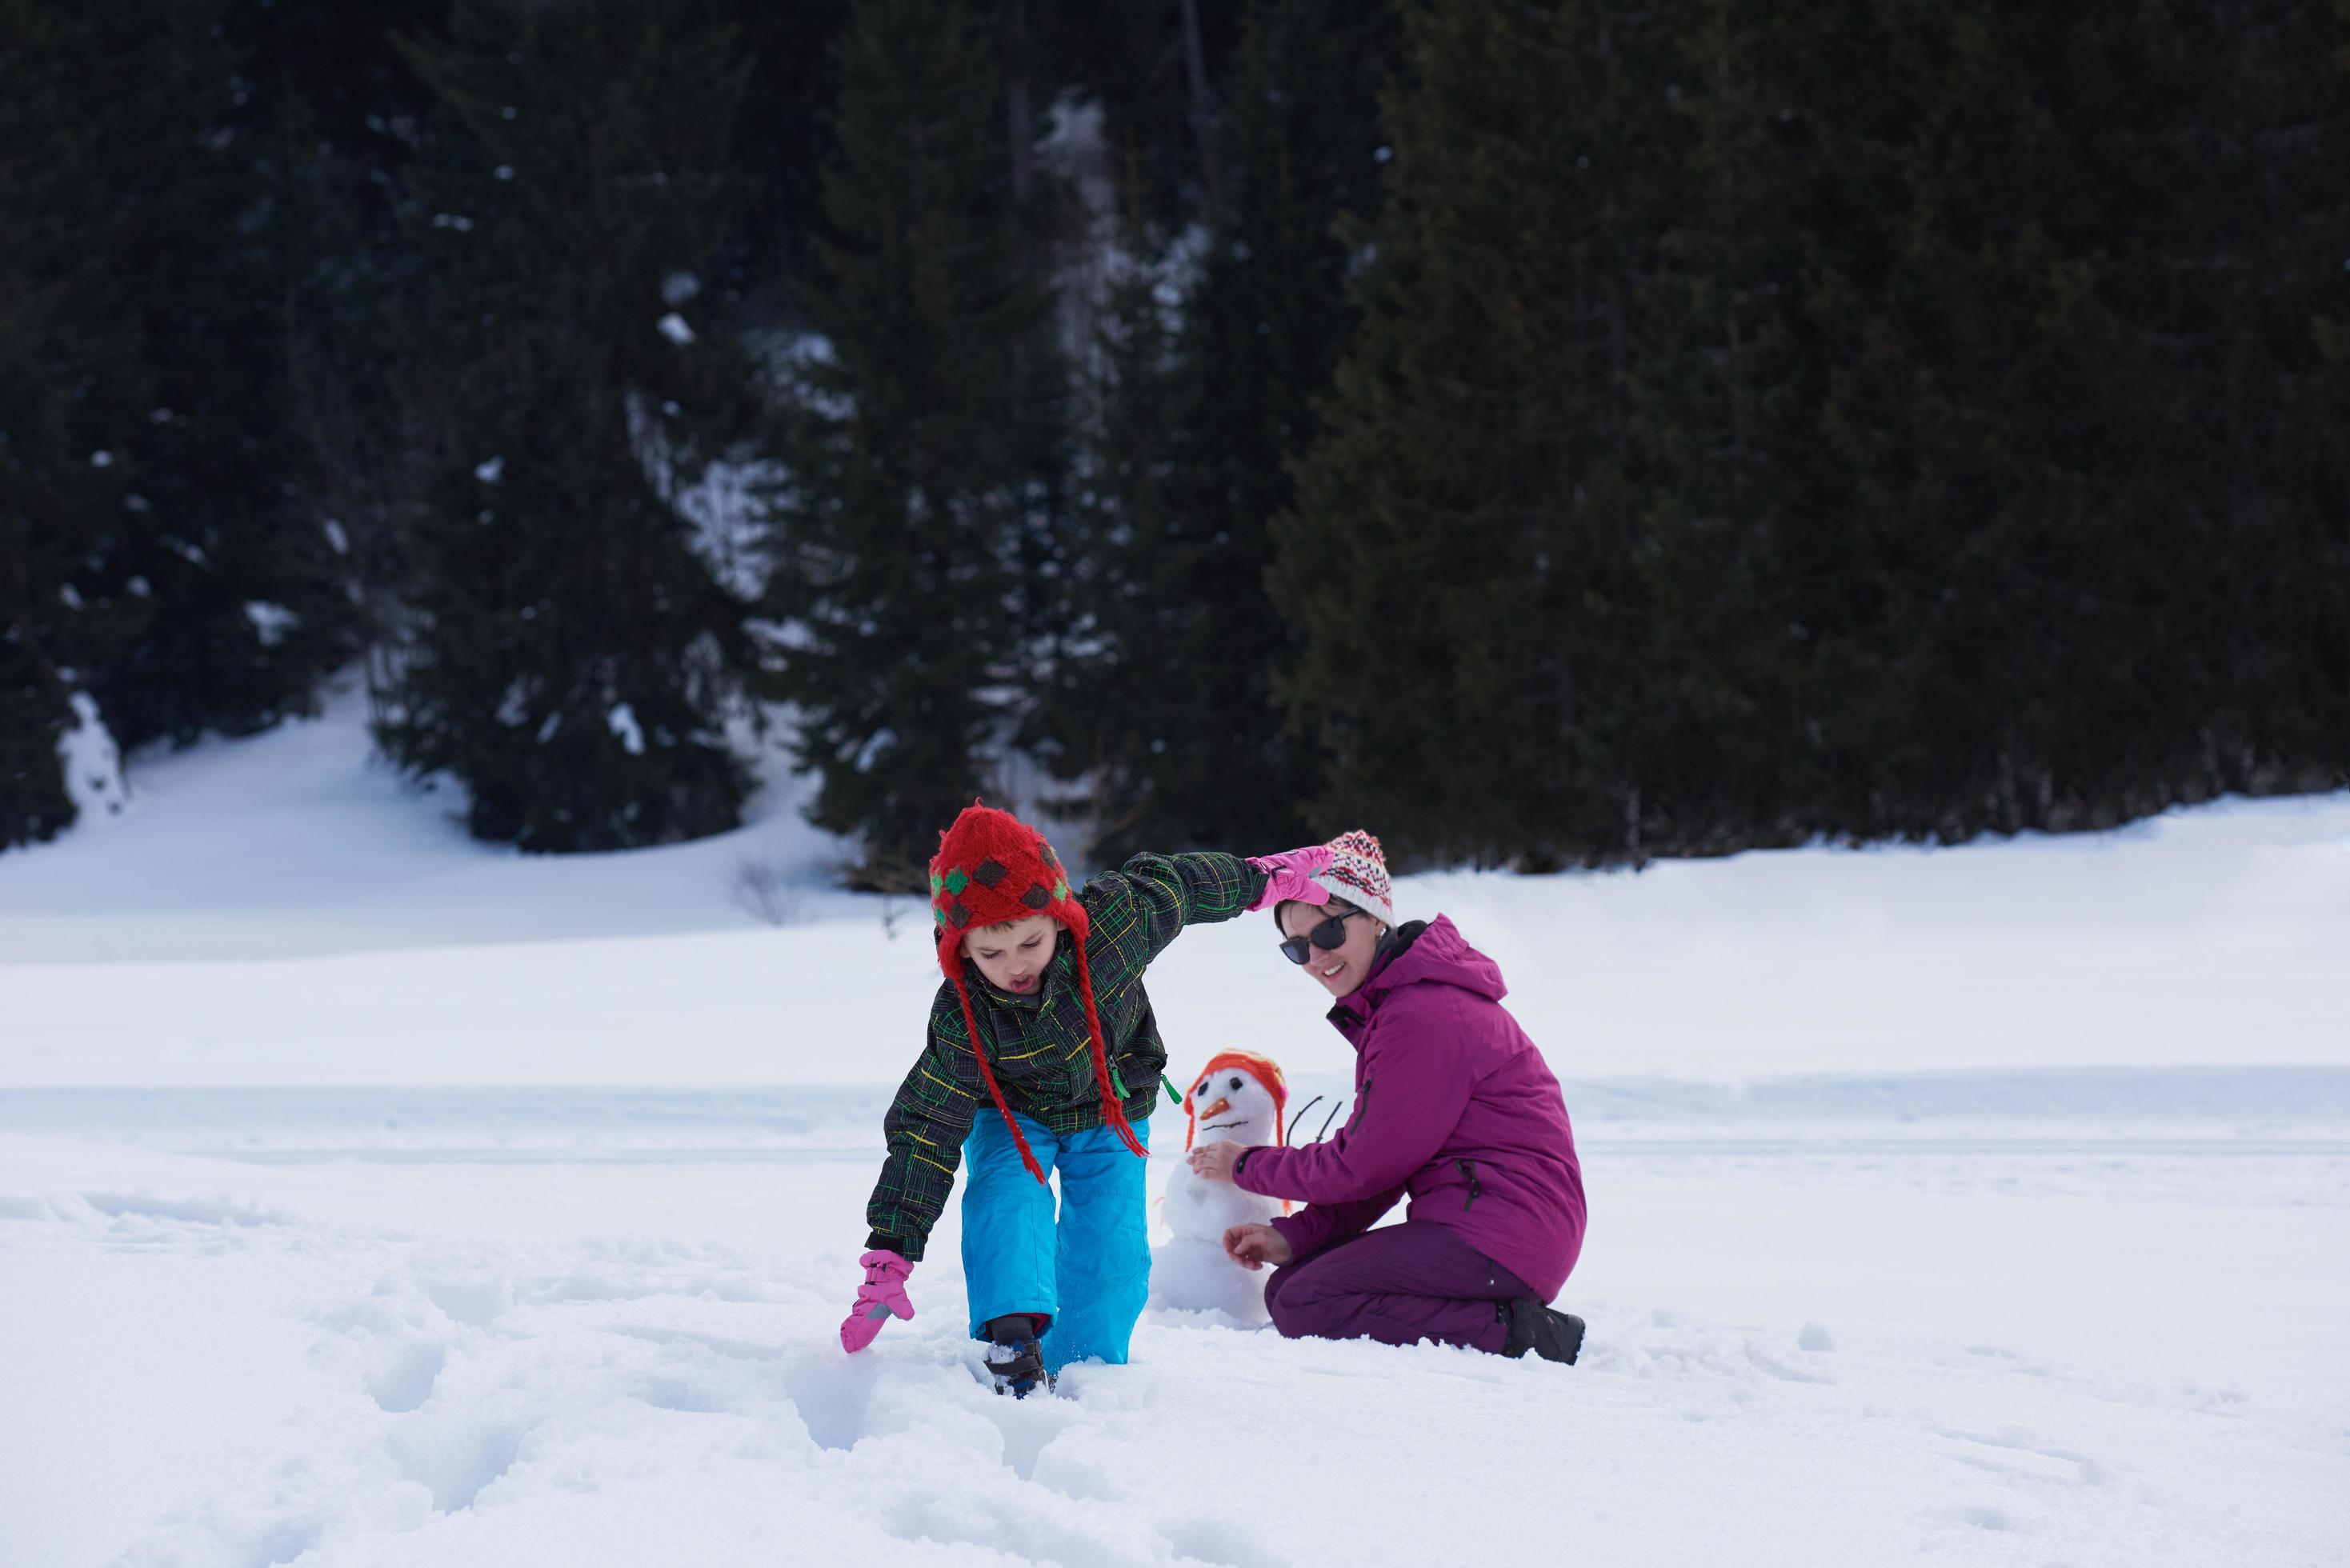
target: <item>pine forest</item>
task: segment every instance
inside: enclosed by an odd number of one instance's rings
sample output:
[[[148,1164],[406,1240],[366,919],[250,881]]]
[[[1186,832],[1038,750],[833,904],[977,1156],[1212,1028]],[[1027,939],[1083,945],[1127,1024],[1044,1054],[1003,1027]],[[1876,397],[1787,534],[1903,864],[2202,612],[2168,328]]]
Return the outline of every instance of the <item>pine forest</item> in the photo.
[[[2350,9],[2334,0],[0,0],[0,847],[50,838],[76,820],[75,748],[99,735],[130,757],[310,712],[330,674],[360,671],[384,758],[460,786],[472,834],[539,853],[656,846],[733,827],[752,789],[754,750],[780,728],[860,887],[909,886],[958,806],[1023,780],[1105,860],[1141,846],[1262,849],[1373,823],[1399,864],[1557,868],[1788,845],[2106,827],[2182,802],[2350,784]]]

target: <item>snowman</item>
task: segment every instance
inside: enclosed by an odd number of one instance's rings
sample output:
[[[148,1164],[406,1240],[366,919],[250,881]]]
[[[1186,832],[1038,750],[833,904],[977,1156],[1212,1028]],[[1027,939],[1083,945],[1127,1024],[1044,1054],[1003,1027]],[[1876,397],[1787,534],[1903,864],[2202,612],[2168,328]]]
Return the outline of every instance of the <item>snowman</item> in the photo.
[[[1195,1311],[1219,1311],[1252,1325],[1269,1321],[1263,1301],[1265,1275],[1244,1270],[1223,1251],[1222,1237],[1232,1225],[1266,1222],[1288,1206],[1223,1181],[1197,1178],[1187,1161],[1177,1162],[1165,1185],[1161,1213],[1172,1239],[1153,1251],[1149,1300],[1151,1305]],[[1282,1145],[1286,1087],[1279,1067],[1267,1058],[1229,1051],[1212,1057],[1186,1095],[1187,1152],[1197,1143],[1229,1141],[1247,1145]]]

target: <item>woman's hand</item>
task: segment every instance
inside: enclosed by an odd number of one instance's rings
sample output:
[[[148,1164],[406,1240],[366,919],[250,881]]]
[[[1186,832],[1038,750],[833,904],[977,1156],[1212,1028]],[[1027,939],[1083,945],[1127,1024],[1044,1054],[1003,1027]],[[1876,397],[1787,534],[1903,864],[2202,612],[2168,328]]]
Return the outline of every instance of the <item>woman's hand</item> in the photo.
[[[1192,1172],[1201,1179],[1230,1181],[1242,1157],[1252,1147],[1231,1142],[1219,1142],[1196,1146],[1187,1157]]]
[[[1277,1267],[1292,1261],[1294,1251],[1288,1240],[1273,1225],[1262,1223],[1248,1223],[1228,1228],[1222,1237],[1222,1245],[1230,1257],[1244,1268],[1254,1271],[1268,1263]]]

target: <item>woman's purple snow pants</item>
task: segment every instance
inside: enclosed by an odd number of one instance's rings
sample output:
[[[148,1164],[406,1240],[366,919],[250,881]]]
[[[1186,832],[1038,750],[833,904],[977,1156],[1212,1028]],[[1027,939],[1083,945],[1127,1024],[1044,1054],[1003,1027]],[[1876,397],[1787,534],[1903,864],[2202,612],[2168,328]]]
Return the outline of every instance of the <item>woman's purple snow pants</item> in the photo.
[[[1525,1282],[1440,1224],[1409,1221],[1367,1231],[1278,1269],[1267,1282],[1264,1300],[1275,1328],[1284,1337],[1367,1338],[1399,1346],[1424,1339],[1494,1353],[1502,1350],[1507,1330],[1495,1303],[1535,1293]]]

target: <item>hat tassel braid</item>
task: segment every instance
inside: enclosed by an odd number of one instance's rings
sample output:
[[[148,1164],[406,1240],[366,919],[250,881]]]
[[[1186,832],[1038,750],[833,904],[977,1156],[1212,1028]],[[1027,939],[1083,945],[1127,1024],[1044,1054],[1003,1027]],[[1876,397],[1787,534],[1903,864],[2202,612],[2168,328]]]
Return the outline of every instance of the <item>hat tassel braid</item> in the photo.
[[[1128,1148],[1138,1157],[1148,1158],[1148,1151],[1136,1137],[1118,1095],[1107,1065],[1104,1034],[1097,1012],[1095,996],[1083,942],[1076,943],[1076,961],[1080,991],[1089,1033],[1095,1070],[1107,1123],[1116,1131]]]
[[[1013,1139],[1025,1168],[1040,1185],[1045,1184],[1046,1178],[1011,1112],[989,1065],[985,1050],[976,1025],[965,982],[958,977],[955,983],[973,1054],[991,1096]]]

